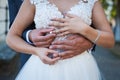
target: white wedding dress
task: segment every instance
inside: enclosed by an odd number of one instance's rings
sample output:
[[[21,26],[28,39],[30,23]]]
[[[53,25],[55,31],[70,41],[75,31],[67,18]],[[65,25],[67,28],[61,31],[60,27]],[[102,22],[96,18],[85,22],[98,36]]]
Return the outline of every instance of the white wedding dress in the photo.
[[[76,56],[75,57],[63,60],[59,60],[56,64],[52,65],[44,64],[40,59],[40,58],[34,55],[31,56],[22,69],[18,75],[15,80],[101,80],[101,76],[97,65],[96,62],[91,53],[88,53],[87,51],[83,52],[83,53]],[[34,19],[36,26],[36,28],[44,28],[48,27],[48,23],[49,24],[51,19],[57,17],[57,18],[61,18],[63,17],[62,13],[58,10],[58,7],[54,4],[49,4],[51,3],[47,0],[31,0],[31,3],[35,5],[36,7],[35,17]],[[83,20],[89,25],[91,25],[92,19],[91,21],[92,11],[94,5],[97,0],[88,0],[88,3],[85,3],[81,0],[79,2],[79,3],[70,8],[71,9],[67,12],[73,14],[74,14],[78,16]],[[57,38],[60,40],[64,40],[65,37],[60,37],[62,38]]]

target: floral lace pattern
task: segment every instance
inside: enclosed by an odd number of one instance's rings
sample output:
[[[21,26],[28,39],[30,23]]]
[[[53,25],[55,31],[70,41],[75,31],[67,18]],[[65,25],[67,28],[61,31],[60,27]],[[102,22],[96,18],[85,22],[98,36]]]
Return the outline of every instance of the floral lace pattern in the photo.
[[[36,28],[45,28],[49,27],[48,25],[51,21],[51,19],[56,18],[62,18],[64,17],[61,11],[59,11],[59,9],[55,4],[51,4],[48,0],[31,0],[32,1],[30,2],[36,6],[36,10],[34,19],[36,26]],[[68,13],[76,15],[80,17],[86,24],[91,25],[92,21],[91,19],[92,15],[92,9],[94,5],[95,1],[98,1],[96,0],[88,0],[88,3],[86,3],[81,0],[79,0],[79,2],[70,8],[67,12]],[[60,36],[62,37],[57,37],[56,36],[55,41],[58,40],[64,40],[69,36],[73,34],[68,34],[70,35]],[[62,52],[64,50],[57,49],[58,52]]]
[[[47,0],[31,0],[31,3],[35,5],[36,7],[35,17],[34,19],[36,26],[36,28],[45,28],[49,27],[48,25],[50,22],[52,18],[61,18],[63,17],[62,13],[61,13],[56,5],[52,4]],[[94,4],[97,0],[88,0],[88,3],[85,3],[81,0],[79,0],[78,4],[75,5],[71,7],[69,11],[66,12],[72,14],[79,16],[84,22],[86,22],[89,26],[92,22],[91,18],[92,16],[92,11]]]

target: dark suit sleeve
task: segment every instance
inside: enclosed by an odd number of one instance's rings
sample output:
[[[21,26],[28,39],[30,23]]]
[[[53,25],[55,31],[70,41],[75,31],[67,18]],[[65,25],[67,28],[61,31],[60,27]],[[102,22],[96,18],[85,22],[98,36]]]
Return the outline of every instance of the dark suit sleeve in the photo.
[[[22,0],[8,0],[9,12],[10,23],[9,28],[10,28],[17,14],[22,3]],[[34,21],[31,25],[26,28],[22,34],[22,38],[26,41],[26,34],[28,30],[36,29],[35,28],[35,26]]]
[[[22,3],[22,1],[20,0],[8,0],[9,12],[10,25],[11,26],[17,14]],[[10,27],[9,26],[9,28],[10,28]]]
[[[27,41],[26,36],[27,31],[34,29],[35,29],[35,25],[34,22],[26,28],[23,32],[22,34],[22,38],[26,41]]]

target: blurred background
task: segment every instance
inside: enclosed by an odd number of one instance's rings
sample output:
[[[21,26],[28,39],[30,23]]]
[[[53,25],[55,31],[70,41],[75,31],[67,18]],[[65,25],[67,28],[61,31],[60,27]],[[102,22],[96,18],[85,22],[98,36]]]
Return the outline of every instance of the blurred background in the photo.
[[[99,46],[97,46],[95,52],[93,52],[93,54],[97,62],[103,77],[107,80],[120,80],[120,0],[100,0],[104,8],[105,12],[113,30],[115,37],[116,43],[114,47],[115,48],[110,49],[106,49]],[[9,9],[8,5],[7,0],[0,0],[0,80],[14,80],[20,68],[20,58],[19,54],[12,50],[6,45],[5,40],[6,35],[8,30],[9,24],[9,13],[8,9]]]

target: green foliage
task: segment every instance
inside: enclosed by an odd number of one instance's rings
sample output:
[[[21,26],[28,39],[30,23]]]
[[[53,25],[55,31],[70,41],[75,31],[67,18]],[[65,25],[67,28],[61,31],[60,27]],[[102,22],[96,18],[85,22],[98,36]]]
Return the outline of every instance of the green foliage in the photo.
[[[105,11],[107,16],[108,16],[109,21],[110,20],[114,18],[115,18],[117,11],[116,13],[116,8],[117,6],[116,5],[118,0],[100,0]]]

